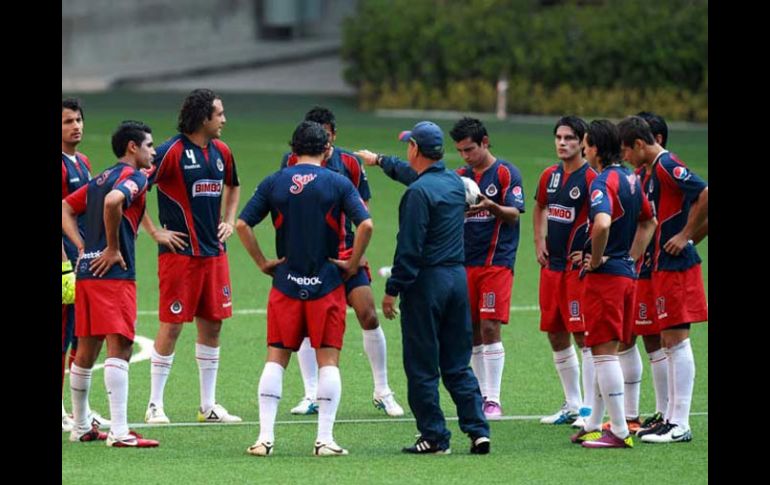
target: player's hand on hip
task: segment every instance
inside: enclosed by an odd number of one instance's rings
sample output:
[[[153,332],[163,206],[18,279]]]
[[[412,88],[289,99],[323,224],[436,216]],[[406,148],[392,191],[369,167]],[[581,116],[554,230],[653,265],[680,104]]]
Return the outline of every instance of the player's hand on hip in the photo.
[[[260,266],[260,270],[264,273],[270,276],[274,276],[275,270],[277,266],[285,262],[287,258],[283,257],[279,259],[271,259],[265,260],[265,262]]]
[[[70,260],[62,263],[62,304],[73,304],[75,300],[75,292],[76,280]]]
[[[227,222],[221,222],[218,227],[218,238],[220,242],[225,242],[233,233],[233,225]]]
[[[350,260],[344,260],[329,258],[329,260],[342,270],[342,276],[344,281],[347,281],[357,273],[359,268],[359,265],[354,266],[350,264]]]
[[[396,297],[392,296],[386,294],[383,299],[381,305],[384,316],[389,320],[394,320],[398,312],[396,308]]]
[[[105,275],[115,264],[119,264],[122,269],[126,270],[127,266],[119,250],[107,248],[95,259],[91,263],[89,267],[94,276],[101,277]]]
[[[156,231],[152,236],[155,241],[159,244],[166,246],[171,252],[175,253],[184,249],[187,245],[184,239],[189,236],[183,232],[168,230],[164,228]]]
[[[537,261],[541,266],[545,266],[548,264],[548,260],[549,254],[547,250],[545,242],[536,242],[536,257]]]
[[[689,243],[689,239],[682,234],[682,233],[678,233],[669,239],[664,245],[663,249],[668,253],[677,257]]]

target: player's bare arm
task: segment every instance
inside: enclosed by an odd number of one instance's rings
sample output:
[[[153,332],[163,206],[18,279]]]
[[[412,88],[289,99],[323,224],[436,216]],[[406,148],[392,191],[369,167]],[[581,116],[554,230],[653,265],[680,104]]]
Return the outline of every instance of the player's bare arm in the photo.
[[[586,255],[584,262],[584,267],[585,271],[593,271],[597,269],[609,259],[604,254],[609,236],[610,227],[612,222],[609,214],[603,212],[596,215],[594,219],[591,235],[592,253]]]
[[[696,201],[691,206],[686,225],[680,232],[670,238],[664,245],[663,249],[670,254],[675,256],[679,255],[696,233],[696,230],[702,226],[708,217],[708,186],[701,191]]]
[[[346,260],[342,260],[331,258],[329,259],[343,271],[343,279],[346,281],[358,272],[364,252],[370,241],[373,230],[373,223],[370,217],[360,223],[357,227],[354,238],[353,249],[350,259]]]
[[[536,259],[541,266],[547,265],[549,255],[546,242],[547,232],[547,216],[546,207],[536,202],[533,212],[533,230],[535,238]],[[581,258],[580,253],[578,253],[578,257]]]
[[[179,250],[183,250],[187,245],[185,240],[188,236],[187,234],[182,232],[169,230],[165,228],[159,228],[155,226],[151,218],[146,211],[141,221],[141,225],[154,241],[159,244],[166,246],[171,252],[175,253]]]
[[[114,264],[119,264],[122,269],[126,270],[127,266],[120,252],[119,243],[119,227],[123,212],[122,206],[126,196],[120,190],[113,190],[105,197],[104,204],[104,215],[105,233],[107,245],[100,255],[91,262],[89,268],[95,276],[100,277],[105,275]]]
[[[484,210],[488,210],[496,217],[511,225],[515,224],[519,220],[520,212],[517,208],[513,207],[502,206],[492,201],[483,194],[479,194],[479,203],[469,207],[468,214],[472,215]]]
[[[242,243],[251,257],[262,272],[270,276],[274,276],[275,268],[286,260],[285,257],[278,259],[267,259],[264,255],[260,247],[251,227],[242,219],[238,219],[235,225],[236,230]]]
[[[231,186],[225,185],[223,191],[223,203],[225,211],[223,223],[222,221],[218,227],[218,238],[220,242],[225,242],[233,233],[235,225],[235,218],[237,213],[240,191],[240,186]]]
[[[637,225],[637,229],[630,250],[630,255],[634,261],[637,261],[641,258],[651,239],[658,224],[656,219],[654,217],[645,221],[640,221]]]

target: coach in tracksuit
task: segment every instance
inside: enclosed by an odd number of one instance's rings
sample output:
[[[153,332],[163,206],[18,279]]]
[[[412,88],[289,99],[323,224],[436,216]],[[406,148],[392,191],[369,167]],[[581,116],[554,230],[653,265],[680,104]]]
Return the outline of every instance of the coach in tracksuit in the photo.
[[[410,131],[403,132],[399,138],[408,143],[407,156],[410,165],[419,177],[408,187],[401,200],[399,210],[399,230],[391,278],[387,282],[381,309],[388,320],[396,317],[395,303],[399,293],[402,299],[400,303],[404,366],[408,381],[408,400],[421,435],[413,446],[404,448],[404,452],[422,454],[445,454],[450,452],[449,442],[451,435],[439,404],[438,380],[440,375],[457,408],[460,428],[471,437],[471,453],[482,454],[490,452],[489,426],[482,412],[482,399],[477,380],[469,366],[472,347],[472,333],[464,259],[463,236],[465,196],[464,185],[455,173],[446,170],[443,161],[443,133],[433,122],[422,121]]]

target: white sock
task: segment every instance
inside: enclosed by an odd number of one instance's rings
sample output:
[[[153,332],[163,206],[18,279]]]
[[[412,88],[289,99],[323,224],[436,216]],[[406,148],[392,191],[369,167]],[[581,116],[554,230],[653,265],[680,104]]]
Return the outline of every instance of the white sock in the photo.
[[[153,346],[151,354],[151,394],[149,402],[153,403],[160,408],[164,407],[164,389],[170,373],[174,358],[174,353],[167,356],[160,355]]]
[[[477,345],[472,347],[471,364],[472,369],[479,383],[480,390],[482,397],[487,397],[486,380],[486,374],[483,356],[483,345]]]
[[[595,369],[592,352],[590,347],[587,346],[582,348],[582,364],[581,362],[582,379],[584,395],[583,402],[585,406],[592,407],[595,400],[598,386],[595,382]],[[600,415],[599,419],[601,420],[603,416]]]
[[[204,412],[212,408],[216,401],[216,383],[219,364],[220,347],[210,347],[196,342],[196,359],[198,366],[199,372],[201,411]]]
[[[278,408],[282,393],[282,385],[284,369],[280,364],[273,362],[266,362],[261,375],[258,388],[259,416],[260,431],[258,441],[274,442],[274,426]]]
[[[110,410],[110,415],[112,423],[110,430],[113,436],[120,437],[127,436],[129,431],[127,421],[127,404],[129,384],[128,376],[129,368],[129,362],[118,358],[107,358],[104,363],[104,380],[108,395]]]
[[[643,370],[641,356],[636,345],[627,350],[618,354],[618,357],[623,376],[624,386],[625,415],[627,419],[638,419],[639,415],[639,404],[641,383]]]
[[[298,361],[304,385],[305,392],[305,396],[313,400],[316,399],[318,384],[318,369],[315,350],[310,344],[310,340],[307,336],[303,341],[297,353]]]
[[[560,351],[553,352],[553,360],[562,385],[568,409],[578,411],[582,405],[580,389],[580,365],[574,348],[571,344],[568,348]]]
[[[486,391],[487,399],[500,404],[500,391],[505,359],[505,351],[502,342],[497,342],[488,345],[484,345],[482,354],[484,363]]]
[[[92,369],[88,368],[81,368],[73,363],[70,369],[70,382],[73,418],[76,427],[80,429],[90,428],[90,424],[88,421],[88,398],[91,385]]]
[[[63,403],[63,398],[62,400],[62,417],[63,419],[66,415],[67,416],[66,410]]]
[[[669,362],[669,379],[673,378],[674,392],[673,397],[669,396],[670,402],[673,401],[673,408],[672,413],[669,418],[670,422],[684,427],[689,429],[689,418],[695,375],[695,365],[694,358],[689,338],[667,350]]]
[[[587,390],[586,394],[591,396],[591,401],[584,401],[591,406],[591,414],[585,420],[586,424],[584,428],[587,431],[596,431],[601,430],[605,407],[601,392],[600,391],[596,371],[591,372],[592,381],[586,383],[584,378],[584,382],[587,386]],[[595,363],[592,358],[591,365],[594,367]]]
[[[669,417],[666,415],[669,397],[668,392],[668,360],[665,352],[662,348],[649,354],[650,365],[652,370],[652,378],[655,390],[656,406],[656,412],[660,412],[665,418]]]
[[[612,433],[621,438],[626,438],[629,434],[624,411],[624,390],[623,375],[619,360],[617,355],[601,355],[593,357],[596,370],[597,379],[604,403],[607,408],[611,423],[611,429]]]
[[[388,383],[387,366],[387,349],[385,335],[380,325],[376,328],[371,330],[362,330],[364,349],[369,359],[374,382],[374,391],[379,396],[384,396],[391,393]]]
[[[319,378],[317,400],[318,398],[318,428],[317,441],[328,443],[333,441],[333,428],[340,399],[341,393],[341,380],[339,368],[335,366],[324,366],[319,369]]]

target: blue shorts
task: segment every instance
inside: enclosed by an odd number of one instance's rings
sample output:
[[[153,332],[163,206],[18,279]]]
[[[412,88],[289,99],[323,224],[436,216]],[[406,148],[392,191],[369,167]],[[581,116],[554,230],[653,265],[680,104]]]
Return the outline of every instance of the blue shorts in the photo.
[[[345,282],[345,291],[346,295],[356,288],[362,286],[370,286],[371,282],[371,276],[370,271],[368,265],[359,268],[359,271],[355,275]]]

